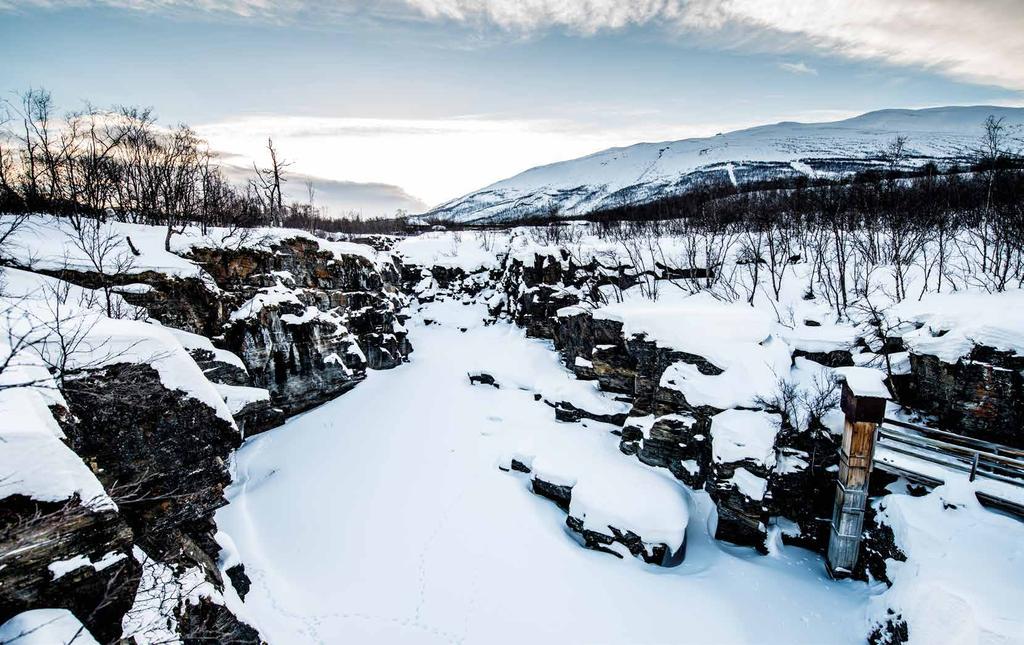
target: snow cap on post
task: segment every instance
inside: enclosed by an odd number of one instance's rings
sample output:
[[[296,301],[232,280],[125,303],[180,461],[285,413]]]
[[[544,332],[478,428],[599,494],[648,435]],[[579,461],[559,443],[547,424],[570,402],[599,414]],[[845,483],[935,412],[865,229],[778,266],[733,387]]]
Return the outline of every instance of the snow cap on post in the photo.
[[[866,422],[881,423],[884,419],[886,402],[892,398],[888,388],[884,383],[885,377],[883,373],[874,369],[863,367],[844,367],[835,370],[843,380],[841,407],[849,420],[857,422]]]

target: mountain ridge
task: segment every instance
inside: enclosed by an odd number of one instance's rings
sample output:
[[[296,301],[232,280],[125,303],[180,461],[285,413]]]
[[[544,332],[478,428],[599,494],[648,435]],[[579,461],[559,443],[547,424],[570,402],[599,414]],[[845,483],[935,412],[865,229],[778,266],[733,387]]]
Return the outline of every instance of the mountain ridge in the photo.
[[[839,178],[880,164],[879,153],[897,135],[907,136],[907,165],[920,165],[931,162],[946,166],[965,160],[982,135],[982,122],[990,115],[1001,118],[1015,149],[1024,143],[1024,108],[979,105],[975,106],[946,106],[918,109],[892,108],[872,111],[843,120],[815,123],[784,121],[703,137],[657,142],[645,142],[602,150],[582,157],[538,166],[437,206],[422,215],[427,219],[459,223],[506,223],[543,216],[575,217],[617,206],[640,204],[685,192],[696,185],[711,182],[728,182],[739,185],[760,180],[794,178],[799,176]]]

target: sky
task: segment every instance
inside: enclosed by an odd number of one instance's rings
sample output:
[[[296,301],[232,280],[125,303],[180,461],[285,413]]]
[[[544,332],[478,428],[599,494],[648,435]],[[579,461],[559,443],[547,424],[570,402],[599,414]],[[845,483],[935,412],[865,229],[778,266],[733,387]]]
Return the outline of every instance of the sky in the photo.
[[[333,216],[356,210],[366,216],[389,214],[400,208],[414,213],[533,167],[635,142],[674,140],[785,120],[822,121],[846,118],[872,109],[987,104],[1024,106],[1024,2],[1017,0],[576,0],[0,0],[0,93],[9,98],[30,87],[46,87],[67,110],[83,104],[152,106],[165,124],[188,122],[207,138],[226,164],[241,169],[263,160],[268,136],[291,165],[290,194],[301,196],[308,177]]]

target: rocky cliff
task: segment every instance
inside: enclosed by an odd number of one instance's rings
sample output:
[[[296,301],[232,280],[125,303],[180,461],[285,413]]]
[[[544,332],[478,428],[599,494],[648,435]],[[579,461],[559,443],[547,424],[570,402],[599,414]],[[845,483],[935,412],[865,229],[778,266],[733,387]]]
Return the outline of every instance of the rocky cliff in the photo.
[[[27,445],[28,463],[0,459],[4,467],[23,468],[60,458],[94,494],[85,496],[74,488],[47,493],[47,481],[64,481],[61,471],[42,473],[38,484],[20,486],[21,471],[0,474],[20,483],[0,498],[0,623],[25,610],[41,607],[67,608],[100,641],[261,642],[260,634],[228,608],[227,596],[244,596],[249,584],[241,564],[223,574],[214,512],[225,503],[231,455],[245,437],[281,424],[287,417],[344,393],[365,378],[366,369],[387,369],[403,363],[411,349],[402,322],[399,264],[364,247],[274,231],[230,245],[214,243],[209,235],[182,241],[172,258],[153,261],[144,226],[131,230],[143,252],[140,265],[130,272],[108,275],[65,260],[59,267],[12,255],[4,263],[30,270],[5,270],[16,290],[5,303],[48,330],[33,344],[58,380],[55,399],[26,378],[24,387],[0,391],[0,407],[23,406],[28,399],[39,413],[0,433],[6,445],[26,432],[49,452]],[[26,346],[7,350],[35,356]]]

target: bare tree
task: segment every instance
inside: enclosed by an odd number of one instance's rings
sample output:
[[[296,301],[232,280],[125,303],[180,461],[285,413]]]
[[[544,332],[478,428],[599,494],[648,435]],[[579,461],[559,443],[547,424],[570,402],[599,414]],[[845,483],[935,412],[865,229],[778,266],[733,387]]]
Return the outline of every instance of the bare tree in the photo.
[[[135,264],[135,256],[119,234],[115,233],[114,229],[95,219],[85,218],[72,238],[72,243],[89,265],[92,270],[98,277],[103,294],[106,315],[113,318],[120,317],[116,305],[121,299],[114,291],[115,279],[119,276],[129,273]]]
[[[261,168],[254,164],[254,168],[256,175],[253,185],[264,206],[270,214],[272,225],[280,226],[284,216],[282,186],[287,180],[284,172],[291,164],[279,158],[278,153],[271,138],[268,138],[267,147],[270,158],[270,166]]]

